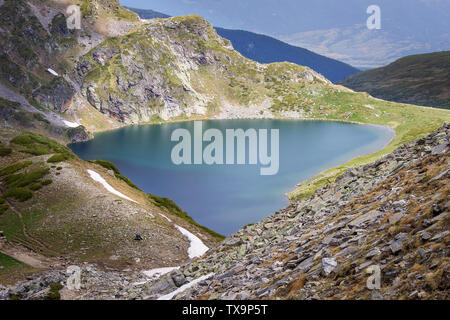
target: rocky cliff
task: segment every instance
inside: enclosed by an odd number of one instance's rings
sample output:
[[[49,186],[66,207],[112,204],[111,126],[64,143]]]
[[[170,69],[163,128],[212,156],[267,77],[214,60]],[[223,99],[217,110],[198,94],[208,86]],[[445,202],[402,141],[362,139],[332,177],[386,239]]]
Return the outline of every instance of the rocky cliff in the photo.
[[[282,100],[283,93],[276,91],[290,85],[316,84],[320,87],[331,85],[326,79],[307,68],[289,64],[264,66],[243,57],[234,50],[229,41],[218,36],[212,26],[200,16],[177,17],[168,19],[141,20],[133,13],[121,7],[117,1],[51,1],[19,1],[5,0],[0,3],[1,62],[0,84],[20,98],[11,100],[11,95],[2,94],[3,98],[21,103],[25,112],[41,112],[45,118],[57,126],[64,126],[53,118],[62,118],[82,125],[91,132],[108,129],[124,125],[196,117],[209,117],[220,114],[223,106],[242,108],[263,104],[263,107],[249,109],[248,116],[272,116],[272,97]],[[81,29],[68,29],[66,19],[69,15],[66,11],[69,4],[78,4],[81,10]],[[4,120],[8,122],[12,117],[4,114]],[[296,112],[304,113],[299,103]]]

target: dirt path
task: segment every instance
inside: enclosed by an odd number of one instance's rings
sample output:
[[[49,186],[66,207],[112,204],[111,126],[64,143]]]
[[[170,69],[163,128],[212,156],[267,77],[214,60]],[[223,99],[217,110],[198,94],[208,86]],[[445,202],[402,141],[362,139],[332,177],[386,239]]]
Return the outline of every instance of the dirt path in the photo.
[[[16,208],[13,205],[10,200],[5,200],[5,201],[9,206],[12,211],[18,215],[21,221],[23,227],[23,231],[24,235],[27,239],[28,240],[35,244],[39,247],[43,248],[44,250],[56,255],[59,254],[55,251],[49,248],[49,246],[44,243],[40,240],[33,237],[29,234],[27,230],[26,225],[23,219],[22,213]]]
[[[0,252],[7,255],[28,265],[35,268],[40,269],[46,269],[57,264],[57,261],[43,256],[31,250],[21,246],[14,244],[9,243],[4,245],[4,246],[0,248]]]

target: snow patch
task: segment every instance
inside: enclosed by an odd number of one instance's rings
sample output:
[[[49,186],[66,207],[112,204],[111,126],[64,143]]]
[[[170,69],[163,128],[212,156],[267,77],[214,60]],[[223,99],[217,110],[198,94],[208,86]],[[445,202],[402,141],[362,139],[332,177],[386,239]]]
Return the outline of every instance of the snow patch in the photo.
[[[65,120],[63,120],[64,124],[68,127],[73,128],[79,127],[81,125],[75,122],[72,122]]]
[[[172,220],[166,216],[160,213],[157,213],[164,218],[169,222],[172,222]]]
[[[187,230],[177,225],[174,226],[184,235],[191,241],[190,246],[188,249],[188,255],[190,259],[200,257],[210,249],[196,236]]]
[[[214,274],[215,273],[210,273],[210,274],[203,276],[193,281],[182,286],[176,290],[168,294],[162,296],[157,299],[158,300],[170,300],[175,296],[180,293],[192,287],[198,283],[207,279],[213,276]]]
[[[49,68],[46,70],[50,73],[55,76],[59,76],[59,74],[57,72],[50,68]]]
[[[163,268],[158,268],[145,271],[143,271],[143,275],[144,273],[148,278],[155,279],[156,279],[166,274],[171,272],[171,271],[179,269],[181,267],[167,267]]]
[[[103,179],[99,174],[94,171],[90,170],[87,170],[89,174],[93,180],[98,182],[102,184],[109,192],[114,194],[124,199],[137,203],[137,202],[133,200],[125,195],[116,190]]]

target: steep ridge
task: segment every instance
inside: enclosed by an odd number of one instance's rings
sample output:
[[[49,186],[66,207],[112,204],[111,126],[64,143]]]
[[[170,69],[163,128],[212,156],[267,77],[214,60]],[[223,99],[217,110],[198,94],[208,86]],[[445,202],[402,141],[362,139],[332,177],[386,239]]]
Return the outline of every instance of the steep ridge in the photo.
[[[289,61],[296,64],[306,66],[323,75],[332,82],[336,82],[361,71],[347,64],[315,53],[303,48],[293,46],[268,36],[242,30],[234,30],[217,27],[215,27],[216,32],[222,37],[231,41],[234,48],[245,57],[263,64],[268,63]],[[131,8],[125,7],[138,14],[142,19],[169,18],[170,16],[151,10]]]
[[[400,59],[384,67],[366,71],[353,75],[340,82],[341,84],[358,91],[368,92],[375,97],[386,100],[419,105],[450,109],[450,51],[442,51],[428,54],[409,56]]]

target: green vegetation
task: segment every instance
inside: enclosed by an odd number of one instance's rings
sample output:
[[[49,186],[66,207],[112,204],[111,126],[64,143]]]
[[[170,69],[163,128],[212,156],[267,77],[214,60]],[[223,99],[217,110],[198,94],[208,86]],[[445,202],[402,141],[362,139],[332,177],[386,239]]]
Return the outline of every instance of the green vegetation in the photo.
[[[0,281],[3,285],[11,283],[12,284],[15,280],[20,278],[24,275],[34,270],[32,267],[25,264],[19,261],[8,255],[4,254],[0,252],[0,266],[4,267],[0,269]],[[20,300],[19,296],[11,296],[9,300]]]
[[[63,155],[68,159],[73,157],[73,154],[69,148],[61,145],[53,140],[36,133],[31,132],[27,132],[23,135],[17,136],[12,139],[9,143],[24,147],[20,151],[34,155],[43,155],[57,153],[61,154],[59,157]]]
[[[186,221],[200,228],[209,234],[213,237],[218,241],[221,241],[225,239],[225,237],[211,230],[206,227],[199,224],[194,220],[184,211],[172,200],[168,198],[159,197],[154,195],[148,194],[149,199],[154,203],[161,208],[165,209],[169,212]]]
[[[129,185],[129,186],[138,190],[140,190],[130,179],[122,175],[116,166],[111,162],[104,160],[97,160],[93,161],[90,161],[97,164],[107,169],[108,170],[112,170],[114,173],[115,177],[123,181]]]
[[[30,161],[25,161],[23,162],[18,162],[8,166],[2,169],[0,169],[0,176],[10,175],[20,170],[29,166],[34,162]]]
[[[50,170],[49,168],[40,168],[27,172],[9,175],[5,177],[5,185],[11,188],[21,187],[25,187],[29,185],[38,181],[48,174]]]
[[[6,201],[2,198],[0,198],[0,215],[1,215],[6,212],[9,208],[9,205],[4,202]]]
[[[0,156],[3,157],[8,156],[12,153],[12,149],[4,146],[3,143],[0,142]]]
[[[41,182],[42,186],[50,185],[53,181],[51,179],[47,179]]]
[[[3,195],[4,198],[14,198],[19,201],[22,202],[23,202],[32,198],[33,197],[33,193],[29,190],[25,188],[19,187],[17,188],[8,189]]]
[[[20,173],[14,173],[32,164],[31,160],[26,162],[16,163],[5,168],[0,171],[0,176],[2,176],[4,184],[7,188],[3,195],[4,198],[14,198],[19,201],[23,202],[33,197],[33,191],[39,190],[43,185],[47,185],[51,183],[51,180],[44,180],[39,184],[42,178],[50,172],[50,168],[40,168]]]
[[[0,169],[0,177],[5,188],[2,199],[13,198],[18,201],[23,202],[33,198],[33,191],[39,190],[43,187],[52,183],[51,179],[42,180],[44,177],[50,173],[50,169],[46,167],[42,167],[37,163],[33,166],[33,161],[27,160],[28,161],[17,162],[4,167]],[[16,136],[10,140],[10,144],[19,148],[26,147],[20,150],[28,150],[39,148],[47,153],[56,151],[63,152],[54,155],[54,161],[62,159],[68,159],[72,156],[66,148],[49,139],[33,133],[28,133]],[[1,212],[7,211],[6,205],[1,204]]]
[[[56,154],[52,156],[46,161],[49,163],[58,163],[66,160],[70,157],[66,154]]]
[[[48,294],[44,299],[45,300],[59,300],[61,299],[60,292],[63,288],[63,286],[59,283],[54,283],[50,285],[50,290]]]
[[[30,185],[29,188],[30,190],[35,191],[40,190],[42,188],[42,184],[36,183],[34,183]]]

